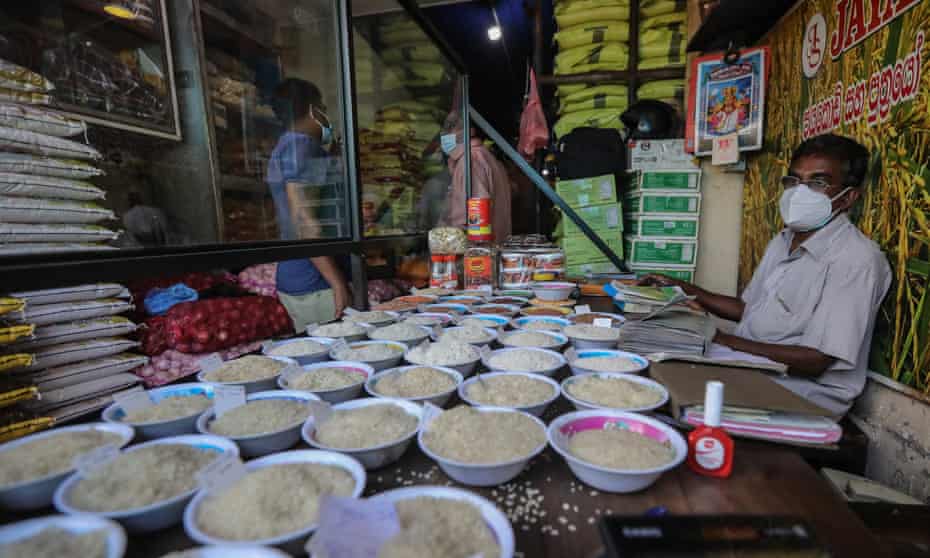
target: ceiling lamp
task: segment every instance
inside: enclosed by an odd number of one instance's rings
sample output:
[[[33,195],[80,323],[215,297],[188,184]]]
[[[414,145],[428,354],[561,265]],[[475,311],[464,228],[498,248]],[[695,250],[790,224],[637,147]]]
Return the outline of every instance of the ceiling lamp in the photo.
[[[112,16],[122,19],[127,19],[131,20],[137,18],[137,11],[132,4],[134,3],[130,1],[115,1],[113,2],[108,2],[103,8],[106,13]]]
[[[502,37],[502,31],[500,25],[493,25],[488,28],[487,33],[489,40],[494,41],[499,41]]]

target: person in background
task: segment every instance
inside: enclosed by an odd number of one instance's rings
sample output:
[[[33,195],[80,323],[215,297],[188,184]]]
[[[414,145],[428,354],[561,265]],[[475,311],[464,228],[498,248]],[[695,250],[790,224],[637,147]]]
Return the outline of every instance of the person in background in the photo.
[[[316,216],[307,202],[318,195],[320,186],[342,182],[342,175],[337,158],[342,148],[333,138],[332,126],[326,114],[321,92],[313,83],[290,77],[278,85],[274,92],[274,106],[276,114],[286,128],[270,156],[266,179],[273,197],[277,219],[282,239],[290,240],[322,237],[321,228]],[[308,324],[338,318],[350,303],[350,296],[345,277],[332,257],[315,257],[278,262],[276,284],[279,298],[291,317],[297,332],[303,331]]]
[[[480,138],[476,137],[476,131],[472,128],[470,134],[472,198],[490,198],[492,209],[491,224],[495,242],[503,242],[510,236],[512,227],[511,203],[512,185],[506,170],[502,163],[484,146]],[[453,112],[447,118],[440,137],[441,150],[447,155],[449,172],[452,176],[448,198],[449,202],[441,221],[444,226],[466,227],[466,202],[464,153],[462,124],[457,112]]]
[[[784,190],[780,200],[780,212],[786,227],[769,244],[748,286],[739,298],[712,293],[691,284],[660,275],[646,276],[642,283],[663,286],[678,285],[704,308],[723,319],[739,321],[734,333],[717,332],[714,342],[735,351],[757,356],[788,365],[788,376],[775,381],[838,416],[844,415],[864,388],[870,347],[877,311],[889,288],[892,276],[890,266],[877,245],[858,230],[848,217],[847,213],[861,197],[870,154],[865,147],[848,138],[829,134],[806,140],[794,150],[788,174],[781,179]]]

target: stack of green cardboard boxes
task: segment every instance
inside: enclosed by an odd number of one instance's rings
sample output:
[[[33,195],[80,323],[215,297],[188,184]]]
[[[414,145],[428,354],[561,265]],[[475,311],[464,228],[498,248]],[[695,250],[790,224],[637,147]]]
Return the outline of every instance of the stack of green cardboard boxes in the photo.
[[[623,209],[617,195],[616,179],[612,174],[595,177],[558,181],[556,187],[557,192],[565,201],[601,238],[619,257],[623,258]],[[560,243],[566,257],[566,276],[577,276],[589,273],[614,273],[618,271],[609,261],[570,219],[563,216],[563,233]]]
[[[632,270],[638,273],[658,272],[692,282],[697,260],[701,196],[701,173],[699,167],[685,151],[682,140],[652,140],[633,143],[630,149],[630,184],[624,194],[624,249],[627,262]]]

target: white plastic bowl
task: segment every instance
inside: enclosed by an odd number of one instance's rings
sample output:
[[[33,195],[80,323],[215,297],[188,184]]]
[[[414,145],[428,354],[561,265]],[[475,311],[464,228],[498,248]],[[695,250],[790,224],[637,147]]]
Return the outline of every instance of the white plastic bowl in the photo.
[[[542,347],[536,347],[556,351],[560,351],[568,342],[568,338],[564,335],[560,333],[551,331],[539,330],[530,331],[524,330],[516,330],[498,336],[498,343],[503,347],[526,348],[519,346],[509,344],[509,338],[514,335],[525,333],[537,333],[550,338],[552,344]]]
[[[315,419],[311,416],[304,424],[302,430],[303,440],[309,445],[318,449],[341,453],[357,459],[368,470],[380,468],[395,462],[405,453],[416,434],[422,421],[423,409],[420,405],[400,399],[375,398],[357,399],[332,406],[333,411],[353,409],[374,405],[387,404],[397,405],[410,415],[417,417],[418,427],[400,439],[395,441],[368,448],[353,448],[345,449],[328,447],[318,442],[315,438]]]
[[[126,414],[119,403],[113,403],[102,412],[102,419],[106,422],[116,424],[125,424],[133,427],[139,440],[146,440],[192,433],[196,433],[196,422],[198,417],[203,411],[196,412],[188,415],[162,421],[143,423],[130,423],[122,421]],[[203,395],[212,400],[214,391],[214,385],[205,383],[184,383],[173,385],[165,386],[147,391],[153,402],[157,403],[168,397],[188,397]]]
[[[375,327],[374,325],[357,322],[352,322],[366,330],[360,333],[343,336],[319,336],[315,333],[324,325],[330,325],[330,323],[324,324],[318,324],[314,326],[308,326],[306,329],[306,334],[311,337],[319,337],[335,339],[342,339],[348,343],[352,342],[365,340],[367,337],[367,332]]]
[[[196,547],[196,553],[193,558],[291,558],[291,555],[275,548],[264,547],[251,545],[233,545],[225,544],[223,545],[215,545]]]
[[[587,369],[584,366],[584,359],[596,357],[621,357],[626,358],[637,365],[636,369],[616,373],[635,374],[640,374],[646,370],[649,366],[649,360],[638,354],[618,350],[596,349],[583,349],[575,352],[575,358],[570,358],[568,353],[565,355],[568,360],[569,367],[574,375],[579,375],[600,372],[595,370]]]
[[[430,403],[439,407],[442,407],[456,391],[463,381],[463,376],[457,371],[451,368],[438,366],[411,365],[394,368],[384,371],[375,376],[369,377],[365,384],[365,389],[367,393],[373,397],[387,399],[400,399],[420,404]],[[430,368],[446,374],[454,380],[455,386],[448,390],[437,394],[419,397],[397,397],[384,395],[376,391],[377,384],[385,378],[389,376],[399,374],[411,369],[423,367]]]
[[[544,301],[560,301],[567,300],[575,289],[577,284],[565,282],[554,282],[533,282],[530,286],[537,298]]]
[[[335,340],[334,338],[324,337],[300,337],[271,343],[263,347],[262,352],[265,356],[277,356],[268,354],[276,348],[299,342],[308,340],[317,342],[326,347],[320,352],[304,354],[299,356],[287,357],[292,359],[302,366],[328,360],[328,348]]]
[[[641,415],[626,412],[598,409],[600,410],[578,411],[562,415],[549,424],[548,433],[549,444],[564,458],[575,476],[584,483],[603,491],[617,493],[627,493],[642,490],[652,485],[663,473],[676,467],[684,460],[687,454],[687,445],[683,437],[673,428],[657,420]],[[598,466],[582,460],[569,453],[567,446],[568,438],[576,432],[592,429],[602,429],[606,427],[617,427],[626,428],[661,442],[668,442],[675,451],[675,458],[663,466],[651,469],[633,470],[614,469]]]
[[[106,532],[106,558],[122,558],[126,552],[127,539],[124,529],[116,522],[104,518],[87,515],[53,515],[30,519],[9,524],[0,527],[0,547],[33,537],[48,528],[56,528],[77,535],[103,530]]]
[[[376,361],[353,361],[356,362],[361,362],[373,368],[375,372],[395,367],[400,363],[408,349],[407,345],[403,343],[392,341],[360,341],[347,344],[349,348],[362,347],[362,346],[382,344],[392,346],[397,348],[396,355],[389,358]],[[330,358],[335,361],[340,359],[337,353],[338,347],[330,350]]]
[[[498,338],[498,329],[489,327],[480,328],[488,334],[488,338],[483,341],[474,342],[458,341],[461,342],[465,342],[479,348],[490,345],[492,343]],[[447,328],[439,332],[440,334],[437,339],[434,335],[434,340],[437,341],[444,337],[454,340],[451,336],[447,337],[449,332],[458,331],[465,329],[465,326],[456,326]]]
[[[526,316],[524,317],[516,318],[511,321],[511,326],[513,329],[530,330],[528,324],[541,322],[549,324],[559,325],[559,330],[542,330],[536,329],[532,331],[561,331],[565,326],[572,325],[570,321],[564,318],[541,316]]]
[[[505,327],[509,322],[509,318],[505,316],[490,314],[470,314],[456,319],[456,324],[459,325],[466,320],[471,319],[476,319],[481,320],[485,325],[483,327],[498,329]]]
[[[505,348],[492,351],[482,356],[482,362],[488,370],[492,371],[513,372],[524,372],[538,374],[551,377],[564,367],[566,363],[565,357],[558,352],[546,349],[527,347],[521,347],[519,348]],[[545,370],[506,370],[494,367],[489,364],[493,356],[512,351],[525,351],[540,352],[548,355],[558,360],[558,365]]]
[[[647,378],[630,374],[602,372],[594,372],[586,374],[571,376],[563,380],[560,387],[562,395],[568,400],[579,410],[609,409],[630,412],[646,412],[662,407],[667,403],[669,396],[667,389],[659,383]],[[568,391],[569,386],[592,376],[602,378],[617,378],[646,386],[659,392],[663,396],[657,403],[640,407],[618,408],[602,405],[571,395]]]
[[[85,514],[110,519],[119,523],[130,533],[145,533],[168,528],[180,522],[186,505],[192,499],[198,487],[168,499],[146,506],[124,510],[101,512],[88,511],[73,507],[68,502],[69,493],[82,478],[81,472],[76,472],[63,482],[55,491],[53,500],[55,508],[61,513],[72,514]],[[224,454],[239,456],[239,450],[233,442],[222,437],[210,435],[184,435],[174,437],[162,438],[133,446],[122,452],[129,453],[151,445],[168,444],[184,444],[216,453],[218,459]]]
[[[44,477],[7,485],[0,487],[0,508],[16,511],[27,511],[36,510],[50,506],[53,501],[54,494],[59,485],[67,479],[76,470],[72,467],[64,471],[48,475]],[[130,425],[107,423],[90,423],[51,429],[8,442],[0,445],[0,457],[7,451],[30,442],[69,432],[74,432],[96,430],[115,434],[120,436],[119,447],[124,447],[132,441],[134,436],[134,430]]]
[[[623,315],[615,313],[599,312],[590,312],[585,314],[574,314],[568,318],[573,324],[583,324],[586,322],[579,321],[579,318],[586,315],[595,317],[596,318],[612,318],[612,327],[620,327],[618,326],[627,320]],[[614,321],[619,322],[615,325]],[[591,325],[590,323],[586,325]]]
[[[199,543],[209,545],[226,545],[232,548],[251,546],[281,547],[286,550],[302,553],[304,543],[317,527],[317,523],[312,523],[299,530],[270,538],[251,540],[230,540],[218,538],[207,533],[198,526],[196,520],[199,508],[211,494],[202,489],[190,502],[184,511],[183,522],[185,531],[190,538]],[[247,462],[244,466],[249,472],[282,464],[297,463],[309,463],[336,466],[350,473],[356,482],[351,498],[358,498],[363,492],[366,482],[366,474],[364,469],[355,459],[335,452],[312,450],[296,450],[278,453]]]
[[[374,375],[374,368],[364,363],[348,361],[329,361],[305,366],[293,375],[282,375],[278,381],[278,386],[283,390],[292,390],[311,393],[324,401],[331,403],[338,403],[356,398],[361,394],[365,381]],[[340,388],[313,391],[297,389],[291,386],[291,379],[296,376],[322,368],[345,368],[364,375],[364,379],[355,384]]]
[[[488,314],[506,317],[508,319],[517,314],[520,310],[519,306],[503,304],[483,304],[481,305],[477,305],[469,309],[475,314]]]
[[[429,429],[429,425],[425,425],[418,433],[418,444],[423,453],[436,462],[446,475],[458,482],[467,486],[494,486],[508,482],[520,474],[530,461],[546,448],[546,440],[526,456],[499,463],[489,464],[475,464],[459,462],[439,456],[427,447],[423,440],[424,433]],[[501,407],[475,407],[476,411],[486,413],[520,413],[531,419],[539,425],[541,429],[545,430],[546,426],[540,419],[530,414]]]
[[[416,337],[397,341],[409,346],[413,346],[431,336],[433,330],[429,327],[423,326],[414,326],[421,330],[421,333]],[[372,334],[380,328],[374,328],[376,329],[369,330],[367,334],[369,340],[376,341],[389,341],[384,339],[379,339],[372,337]],[[394,324],[390,324],[381,327],[388,327]],[[411,326],[415,324],[407,324]]]
[[[441,313],[457,315],[461,315],[466,313],[469,311],[469,307],[465,305],[453,303],[440,303],[422,304],[418,307],[418,311],[422,313]]]
[[[424,312],[414,315],[408,316],[408,320],[415,317],[430,317],[435,318],[440,322],[437,324],[443,327],[450,324],[454,322],[455,318],[453,314],[446,313],[430,312]],[[421,326],[424,327],[433,327],[431,326]]]
[[[295,360],[287,357],[281,357],[269,356],[268,358],[284,363],[285,367],[281,369],[278,374],[258,380],[241,382],[229,382],[211,381],[206,379],[207,372],[203,371],[198,372],[197,376],[197,380],[202,383],[225,386],[243,386],[247,394],[263,391],[272,390],[276,388],[278,378],[288,365],[299,366]]]
[[[482,515],[487,526],[493,532],[495,540],[500,548],[500,554],[496,557],[483,557],[487,558],[512,558],[515,551],[515,540],[512,526],[506,517],[493,503],[471,491],[456,488],[440,486],[412,486],[385,491],[371,497],[371,501],[385,501],[393,503],[420,497],[426,497],[456,500],[467,502],[477,507]]]
[[[454,370],[455,370],[461,374],[465,378],[469,377],[475,370],[478,364],[481,360],[480,352],[479,351],[478,356],[475,360],[468,363],[457,365],[443,365]],[[410,352],[416,347],[411,347],[404,355],[404,360],[411,364],[425,366],[439,366],[437,365],[413,362],[409,357]],[[475,352],[478,352],[477,347]]]
[[[377,311],[382,312],[388,316],[378,320],[363,320],[357,319],[352,315],[345,315],[343,319],[345,321],[351,321],[357,323],[366,324],[374,326],[381,326],[388,325],[397,321],[400,319],[400,313],[393,311]]]
[[[450,296],[439,297],[439,303],[441,304],[448,303],[465,305],[469,307],[478,304],[483,304],[485,300],[484,297],[465,295],[448,295]]]
[[[483,378],[484,379],[500,376],[525,376],[530,378],[535,381],[541,381],[551,385],[554,391],[552,396],[539,404],[524,406],[511,407],[498,405],[496,407],[513,409],[518,411],[525,412],[537,417],[541,416],[552,402],[558,399],[561,392],[559,383],[546,376],[540,374],[523,372],[493,372],[489,373],[484,373],[480,375],[469,379],[461,384],[458,390],[458,394],[461,399],[470,405],[477,408],[495,406],[480,403],[468,397],[467,393],[468,387]]]
[[[580,338],[571,335],[567,327],[563,332],[569,339],[572,345],[576,350],[597,349],[608,350],[616,348],[619,341],[619,337],[611,340],[597,340]],[[616,331],[620,331],[616,328],[603,328],[606,329],[611,329],[616,332]],[[572,324],[575,325],[591,325],[589,324]]]
[[[253,457],[262,456],[288,449],[300,442],[300,430],[304,421],[300,421],[282,430],[261,434],[245,436],[224,436],[209,431],[209,425],[214,419],[214,409],[209,409],[197,418],[196,425],[198,432],[208,435],[221,436],[235,442],[243,457]],[[311,401],[320,401],[319,397],[309,392],[288,390],[272,390],[250,394],[246,398],[246,402],[270,399],[276,399],[295,400],[307,403]]]

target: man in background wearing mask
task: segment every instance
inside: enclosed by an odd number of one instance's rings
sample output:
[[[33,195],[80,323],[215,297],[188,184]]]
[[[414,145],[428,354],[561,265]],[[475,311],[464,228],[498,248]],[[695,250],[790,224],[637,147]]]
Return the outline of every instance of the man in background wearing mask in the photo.
[[[273,197],[281,239],[290,240],[322,237],[321,227],[308,201],[319,194],[317,187],[342,182],[342,174],[336,159],[341,150],[337,142],[333,140],[332,127],[326,115],[321,92],[313,83],[290,77],[279,84],[274,93],[274,107],[277,116],[287,128],[280,138],[269,159],[266,179]],[[309,323],[331,320],[339,316],[350,303],[349,289],[342,272],[332,257],[315,257],[278,262],[276,284],[279,298],[291,317],[297,332],[303,331]]]
[[[830,134],[806,140],[793,152],[789,173],[781,181],[784,191],[780,200],[780,212],[786,228],[770,241],[761,262],[740,298],[714,294],[699,287],[659,275],[645,277],[643,283],[667,286],[678,285],[708,311],[725,319],[739,322],[734,334],[717,331],[715,342],[736,351],[762,357],[788,365],[788,377],[776,379],[780,384],[839,416],[845,414],[864,387],[872,335],[877,311],[891,283],[891,269],[881,250],[849,221],[847,211],[860,199],[870,153],[854,140]]]

